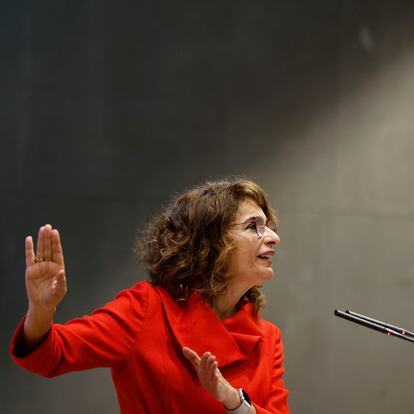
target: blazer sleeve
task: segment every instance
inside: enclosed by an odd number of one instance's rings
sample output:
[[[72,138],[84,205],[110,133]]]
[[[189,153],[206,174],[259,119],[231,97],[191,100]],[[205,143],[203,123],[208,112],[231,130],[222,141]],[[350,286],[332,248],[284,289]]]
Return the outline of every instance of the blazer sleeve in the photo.
[[[273,357],[270,362],[271,372],[271,380],[269,392],[269,398],[264,406],[259,406],[253,402],[254,405],[258,414],[290,414],[287,401],[289,392],[285,387],[283,379],[284,369],[283,365],[284,355],[284,350],[281,338],[280,330],[276,328],[275,342]]]
[[[30,371],[46,377],[53,377],[67,372],[84,370],[99,367],[110,367],[127,358],[134,346],[137,339],[145,324],[148,307],[150,285],[146,282],[140,282],[130,289],[120,292],[114,300],[93,312],[90,316],[74,319],[64,324],[54,324],[45,340],[36,348],[28,354],[24,354],[22,343],[23,328],[25,317],[19,324],[13,336],[10,347],[10,354],[15,363]]]

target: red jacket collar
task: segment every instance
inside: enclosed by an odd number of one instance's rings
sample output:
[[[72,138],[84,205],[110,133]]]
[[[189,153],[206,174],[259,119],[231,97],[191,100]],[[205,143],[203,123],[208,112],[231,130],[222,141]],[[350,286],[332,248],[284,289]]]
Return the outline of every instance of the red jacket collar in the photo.
[[[260,315],[256,321],[254,305],[247,301],[236,314],[223,322],[218,318],[209,305],[198,293],[193,292],[185,303],[175,301],[163,288],[155,287],[161,298],[168,325],[173,335],[181,347],[186,346],[191,348],[201,356],[204,352],[208,351],[215,355],[221,367],[222,366],[238,361],[246,360],[263,333],[260,321]]]

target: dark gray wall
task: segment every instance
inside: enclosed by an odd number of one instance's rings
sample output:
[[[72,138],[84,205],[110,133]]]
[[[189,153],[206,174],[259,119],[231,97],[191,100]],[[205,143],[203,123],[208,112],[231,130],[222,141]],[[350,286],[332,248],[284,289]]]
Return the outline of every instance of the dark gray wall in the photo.
[[[3,1],[0,7],[0,179],[1,209],[0,258],[1,340],[0,413],[116,413],[117,405],[109,374],[106,370],[72,374],[51,380],[36,377],[14,366],[7,355],[9,338],[26,308],[23,241],[26,234],[35,234],[39,225],[48,222],[61,229],[66,257],[69,291],[56,316],[59,322],[87,313],[111,299],[117,292],[146,276],[130,253],[134,233],[177,192],[206,179],[243,174],[259,181],[267,190],[280,213],[282,245],[279,250],[275,280],[266,286],[269,301],[265,314],[282,328],[286,350],[286,381],[291,393],[290,403],[293,413],[412,413],[413,346],[333,318],[333,308],[351,308],[413,329],[414,259],[413,133],[414,82],[414,7],[410,1],[317,1],[153,1],[143,2],[67,1],[55,2]]]

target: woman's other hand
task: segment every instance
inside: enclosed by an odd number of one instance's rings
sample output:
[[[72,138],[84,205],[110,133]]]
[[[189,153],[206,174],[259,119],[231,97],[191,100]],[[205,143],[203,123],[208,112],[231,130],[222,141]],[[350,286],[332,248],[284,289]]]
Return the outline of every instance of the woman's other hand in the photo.
[[[222,403],[229,410],[237,408],[241,403],[240,398],[235,388],[231,386],[229,382],[224,378],[219,369],[215,356],[208,352],[204,353],[200,359],[199,355],[194,351],[187,347],[183,347],[182,351],[185,357],[191,362],[197,373],[200,382],[204,387],[214,398]]]
[[[66,283],[64,261],[62,248],[58,231],[48,224],[39,229],[35,255],[32,236],[28,236],[25,241],[26,261],[26,287],[29,305],[24,327],[24,336],[26,348],[32,348],[42,341],[47,334],[51,326],[56,307],[61,301],[65,295],[67,290]]]

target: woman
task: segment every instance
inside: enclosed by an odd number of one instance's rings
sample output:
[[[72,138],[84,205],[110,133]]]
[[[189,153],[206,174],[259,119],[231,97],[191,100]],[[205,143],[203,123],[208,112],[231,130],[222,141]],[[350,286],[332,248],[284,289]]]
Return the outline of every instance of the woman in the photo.
[[[53,316],[57,306],[66,294],[66,281],[63,254],[58,231],[47,225],[40,227],[35,254],[32,237],[26,237],[26,286],[29,304],[27,313],[14,334],[11,346],[11,354],[16,363],[33,372],[50,377],[68,372],[110,366],[122,413],[209,413],[262,414],[267,413],[288,414],[287,394],[283,381],[283,349],[278,328],[261,318],[259,311],[265,300],[258,286],[273,276],[272,259],[280,240],[276,232],[274,213],[262,189],[249,179],[208,183],[197,187],[176,198],[165,212],[153,221],[140,239],[137,249],[149,272],[150,279],[122,292],[112,301],[89,316],[73,320],[63,325],[53,323]]]

